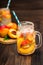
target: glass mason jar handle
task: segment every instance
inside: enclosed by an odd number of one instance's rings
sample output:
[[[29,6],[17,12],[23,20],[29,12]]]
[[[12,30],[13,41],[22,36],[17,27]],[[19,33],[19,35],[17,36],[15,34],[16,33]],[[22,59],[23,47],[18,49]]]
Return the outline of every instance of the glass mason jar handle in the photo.
[[[35,32],[39,39],[39,43],[37,44],[36,45],[36,49],[41,47],[42,43],[42,36],[40,32],[39,31],[35,31]]]

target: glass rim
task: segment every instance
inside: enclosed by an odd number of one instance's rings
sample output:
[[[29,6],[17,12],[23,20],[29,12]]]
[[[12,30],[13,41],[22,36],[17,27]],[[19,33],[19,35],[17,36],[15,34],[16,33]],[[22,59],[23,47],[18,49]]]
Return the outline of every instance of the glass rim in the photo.
[[[34,26],[34,23],[30,21],[21,21],[21,24],[28,24]]]

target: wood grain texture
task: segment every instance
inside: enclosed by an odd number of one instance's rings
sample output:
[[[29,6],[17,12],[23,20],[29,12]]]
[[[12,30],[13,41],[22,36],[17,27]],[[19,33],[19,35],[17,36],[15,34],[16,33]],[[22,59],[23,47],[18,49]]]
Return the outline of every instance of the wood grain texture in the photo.
[[[20,9],[23,10],[27,10],[25,9],[29,10],[33,10],[36,9],[34,10],[38,9],[36,10],[43,9],[43,0],[11,0],[10,7],[9,5],[10,8],[16,10],[14,9],[18,10]],[[0,0],[0,8],[4,8],[7,7],[8,0]],[[2,5],[3,4],[5,5]]]
[[[0,61],[0,65],[31,65],[31,56],[24,56],[17,53],[16,46],[15,44],[11,45],[3,45],[6,46],[4,50],[3,49],[3,54],[1,56]]]

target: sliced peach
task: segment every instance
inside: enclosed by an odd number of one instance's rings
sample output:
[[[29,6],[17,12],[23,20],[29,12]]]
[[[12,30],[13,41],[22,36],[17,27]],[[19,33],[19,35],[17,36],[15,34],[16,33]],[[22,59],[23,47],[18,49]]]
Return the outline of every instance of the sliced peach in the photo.
[[[34,34],[32,33],[28,33],[26,36],[27,39],[31,41],[34,39]]]
[[[25,49],[21,47],[22,48],[18,48],[18,53],[25,55],[26,54],[32,54],[35,50],[36,44],[35,43],[33,44],[27,48]]]
[[[15,29],[9,29],[8,34],[10,38],[17,38],[16,31]]]
[[[20,35],[20,38],[23,38],[24,36],[22,32]]]
[[[10,23],[6,26],[12,27],[10,28],[17,30],[18,28],[17,24],[15,23]]]
[[[1,37],[5,37],[8,33],[8,29],[7,28],[3,28],[5,29],[0,30],[0,35]]]
[[[9,11],[7,10],[2,10],[2,16],[5,18],[9,18],[7,19],[11,18],[11,15]]]
[[[27,40],[24,40],[21,44],[21,46],[27,46],[25,45],[29,44],[29,40],[25,39]]]
[[[6,14],[8,15],[3,14],[3,17],[8,19],[11,18],[11,15]]]
[[[21,46],[21,44],[24,40],[24,38],[17,38],[17,47],[20,48]]]
[[[0,35],[1,37],[5,37],[8,33],[8,29],[9,30],[6,26],[7,25],[4,25],[0,26]]]

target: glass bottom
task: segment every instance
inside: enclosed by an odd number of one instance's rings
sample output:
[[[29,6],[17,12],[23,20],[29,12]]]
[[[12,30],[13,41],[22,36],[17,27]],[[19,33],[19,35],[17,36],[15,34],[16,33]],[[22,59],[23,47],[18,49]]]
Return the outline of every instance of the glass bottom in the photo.
[[[26,49],[18,48],[17,47],[17,52],[20,54],[25,55],[29,55],[34,53],[36,49],[36,44],[32,45],[34,46],[31,45],[31,47]]]

